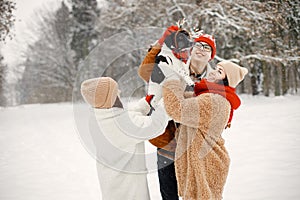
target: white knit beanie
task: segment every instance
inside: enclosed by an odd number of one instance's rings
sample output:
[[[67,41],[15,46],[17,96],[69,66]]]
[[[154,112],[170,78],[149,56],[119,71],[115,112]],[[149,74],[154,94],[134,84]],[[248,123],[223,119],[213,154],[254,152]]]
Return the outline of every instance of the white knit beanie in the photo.
[[[84,98],[85,101],[93,107],[98,108],[111,108],[114,104],[116,100],[118,93],[118,85],[116,81],[109,77],[99,77],[101,78],[96,78],[85,80],[81,85],[81,93]]]
[[[223,67],[226,74],[228,80],[229,86],[234,88],[243,80],[245,76],[248,72],[248,69],[240,66],[230,61],[225,60],[218,63],[217,65],[219,65]]]

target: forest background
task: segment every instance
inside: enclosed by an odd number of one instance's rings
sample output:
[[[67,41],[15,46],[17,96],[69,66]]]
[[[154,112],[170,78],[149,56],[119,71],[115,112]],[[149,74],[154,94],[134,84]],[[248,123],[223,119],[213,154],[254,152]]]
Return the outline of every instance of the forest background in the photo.
[[[194,0],[174,0],[165,2],[154,0],[116,0],[112,1],[100,0],[64,0],[56,1],[56,5],[46,3],[33,14],[27,24],[28,31],[22,33],[23,42],[10,43],[15,51],[14,63],[7,63],[4,54],[0,54],[0,106],[10,106],[23,104],[64,102],[78,99],[80,83],[85,79],[100,76],[110,76],[122,84],[123,96],[145,96],[145,84],[137,75],[136,71],[151,44],[160,37],[165,29],[184,17],[187,21],[186,29],[190,30],[199,29],[206,33],[214,35],[217,45],[217,57],[210,63],[214,65],[222,59],[229,59],[249,69],[249,73],[237,90],[239,94],[244,93],[253,95],[276,96],[291,94],[297,94],[300,82],[300,71],[299,64],[300,56],[299,45],[300,15],[300,1],[288,0],[262,1],[212,0],[208,1]],[[18,9],[18,1],[1,0],[1,8],[10,8],[9,16],[1,12],[1,18],[6,19],[7,24],[1,19],[1,40],[0,50],[14,37],[13,26],[15,18],[13,10]],[[2,7],[9,4],[11,7]]]

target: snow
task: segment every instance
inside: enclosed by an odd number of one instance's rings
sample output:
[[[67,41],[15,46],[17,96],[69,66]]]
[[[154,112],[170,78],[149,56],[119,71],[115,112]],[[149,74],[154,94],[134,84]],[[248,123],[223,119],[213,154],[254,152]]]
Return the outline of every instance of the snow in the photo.
[[[59,104],[36,104],[5,108],[0,108],[0,200],[51,200],[55,199],[68,200],[97,200],[101,199],[101,192],[96,173],[95,161],[85,149],[77,132],[72,103],[61,103]],[[300,96],[268,97],[241,95],[242,105],[234,114],[231,128],[224,131],[224,136],[227,148],[231,157],[231,164],[228,178],[225,187],[224,200],[267,200],[300,199],[300,193],[298,189],[300,184],[300,138],[299,134],[300,124],[300,100]],[[156,200],[160,199],[158,184],[157,173],[152,171],[149,175],[149,183],[152,199]],[[155,152],[155,148],[147,142],[147,152]]]

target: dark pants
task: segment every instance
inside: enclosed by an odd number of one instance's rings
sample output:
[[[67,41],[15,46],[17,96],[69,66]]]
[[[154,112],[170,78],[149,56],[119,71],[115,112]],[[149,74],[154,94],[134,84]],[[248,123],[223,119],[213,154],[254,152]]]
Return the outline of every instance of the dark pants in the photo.
[[[161,195],[163,200],[177,200],[179,199],[178,195],[177,182],[176,178],[175,171],[174,161],[167,158],[159,154],[157,154],[158,173],[160,189]]]

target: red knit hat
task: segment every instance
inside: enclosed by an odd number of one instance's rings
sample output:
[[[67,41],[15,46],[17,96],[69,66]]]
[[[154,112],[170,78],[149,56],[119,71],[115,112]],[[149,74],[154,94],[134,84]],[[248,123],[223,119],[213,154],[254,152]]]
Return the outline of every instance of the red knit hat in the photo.
[[[193,40],[195,41],[193,42],[204,42],[208,44],[212,49],[211,56],[211,60],[213,59],[216,53],[216,45],[214,37],[212,35],[204,34],[202,35],[201,35]]]

